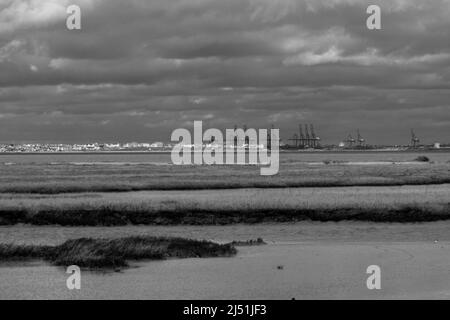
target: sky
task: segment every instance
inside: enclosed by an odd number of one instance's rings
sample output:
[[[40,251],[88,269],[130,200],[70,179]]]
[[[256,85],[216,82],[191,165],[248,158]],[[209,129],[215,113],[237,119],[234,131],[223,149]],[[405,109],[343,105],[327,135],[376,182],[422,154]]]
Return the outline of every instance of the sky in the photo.
[[[0,0],[0,143],[40,142],[63,143],[145,141],[170,141],[171,132],[177,128],[191,128],[194,120],[203,120],[205,128],[226,129],[246,125],[253,128],[279,127],[282,140],[291,137],[300,123],[313,123],[324,144],[338,143],[358,129],[369,144],[408,144],[412,127],[423,143],[450,142],[450,0],[389,0],[383,1],[337,0],[8,0]],[[76,3],[81,9],[81,30],[66,29],[67,7]],[[381,7],[381,30],[368,30],[366,9],[371,3]]]

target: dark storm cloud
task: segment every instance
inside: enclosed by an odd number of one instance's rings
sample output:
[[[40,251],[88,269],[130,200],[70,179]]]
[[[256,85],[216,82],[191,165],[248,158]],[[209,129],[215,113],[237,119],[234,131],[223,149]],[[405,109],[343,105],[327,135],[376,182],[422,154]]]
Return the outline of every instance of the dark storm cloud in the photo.
[[[372,31],[366,28],[366,8],[372,2],[351,0],[102,0],[0,0],[0,141],[47,140],[72,141],[93,140],[167,140],[173,128],[190,124],[194,120],[204,120],[208,125],[223,128],[243,123],[263,128],[273,123],[282,129],[282,137],[290,135],[299,122],[315,122],[325,142],[335,143],[356,127],[364,128],[366,137],[373,142],[384,143],[394,134],[399,143],[408,141],[409,127],[421,129],[423,141],[450,134],[450,46],[448,34],[450,27],[450,0],[425,1],[413,0],[379,1],[382,12],[382,30]],[[74,3],[80,5],[82,12],[82,31],[70,31],[65,28],[66,6]]]

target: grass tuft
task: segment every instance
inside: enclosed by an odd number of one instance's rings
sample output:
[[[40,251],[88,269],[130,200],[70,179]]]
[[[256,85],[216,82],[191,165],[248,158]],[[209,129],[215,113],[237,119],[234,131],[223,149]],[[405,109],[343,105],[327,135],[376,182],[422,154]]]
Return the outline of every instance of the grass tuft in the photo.
[[[254,240],[252,239],[245,241],[232,241],[230,244],[234,246],[252,246],[265,245],[267,244],[262,238],[258,238]]]
[[[430,160],[428,157],[424,156],[418,156],[415,160],[415,161],[424,162],[429,162]]]
[[[11,260],[23,260],[42,259],[50,262],[55,265],[62,266],[76,265],[82,268],[98,269],[99,268],[115,268],[128,266],[128,260],[159,260],[171,258],[213,257],[232,256],[237,252],[233,245],[229,244],[218,244],[208,241],[202,241],[179,238],[138,236],[114,239],[103,239],[83,238],[68,240],[60,245],[54,246],[0,244],[0,261]]]

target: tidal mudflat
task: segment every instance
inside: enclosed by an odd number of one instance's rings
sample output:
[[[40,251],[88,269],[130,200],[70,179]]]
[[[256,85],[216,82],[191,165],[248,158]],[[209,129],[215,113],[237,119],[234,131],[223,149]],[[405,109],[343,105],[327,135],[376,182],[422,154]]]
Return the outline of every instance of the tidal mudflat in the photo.
[[[165,235],[204,238],[216,237],[217,241],[227,242],[231,239],[247,239],[255,234],[262,234],[268,245],[239,247],[237,255],[232,257],[200,258],[139,262],[131,262],[131,268],[116,272],[82,271],[81,290],[67,290],[65,269],[40,262],[21,264],[0,263],[0,274],[2,285],[0,299],[48,299],[253,299],[387,299],[433,298],[446,299],[450,296],[450,237],[447,231],[450,222],[413,223],[333,222],[305,222],[278,224],[211,226],[137,226],[115,227],[65,227],[49,226],[45,227],[25,226],[20,231],[20,226],[1,228],[14,228],[2,237],[2,242],[20,238],[22,242],[59,243],[67,238],[103,233],[109,237],[119,237],[132,231],[141,234]],[[366,286],[366,267],[375,264],[381,267],[381,290],[368,290]]]

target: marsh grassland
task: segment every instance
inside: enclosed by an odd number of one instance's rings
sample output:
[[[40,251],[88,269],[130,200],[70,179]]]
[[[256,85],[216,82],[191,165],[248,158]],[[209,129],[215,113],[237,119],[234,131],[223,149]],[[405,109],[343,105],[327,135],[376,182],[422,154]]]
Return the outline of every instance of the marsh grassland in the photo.
[[[30,163],[20,164],[0,163],[0,193],[25,193],[48,194],[83,192],[112,192],[154,190],[182,190],[252,188],[321,187],[417,185],[450,183],[450,162],[439,162],[433,163],[414,161],[395,162],[391,161],[359,162],[330,161],[326,160],[305,162],[288,159],[281,162],[279,175],[271,176],[260,176],[258,166],[219,165],[211,166],[177,166],[164,163],[159,164],[103,162],[51,163]]]
[[[241,223],[279,222],[309,220],[324,221],[356,220],[371,221],[430,221],[450,219],[450,185],[423,186],[354,187],[259,189],[198,190],[180,191],[143,191],[127,193],[83,193],[44,195],[29,195],[5,194],[1,195],[0,224],[9,225],[20,223],[28,223],[38,225],[56,224],[69,226],[84,225],[89,226],[102,225],[153,224],[159,225],[182,224],[202,224],[206,225]]]
[[[115,163],[7,164],[0,165],[0,224],[9,225],[17,223],[75,225],[177,224],[215,224],[277,222],[308,220],[328,221],[351,220],[382,221],[430,221],[450,218],[450,187],[450,163],[409,161],[397,162],[359,162],[355,163],[339,161],[305,162],[286,160],[281,163],[280,174],[270,177],[260,176],[257,166],[181,166],[146,164]]]

